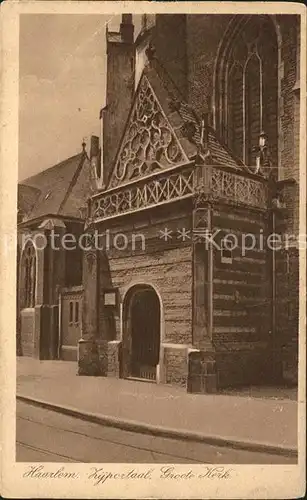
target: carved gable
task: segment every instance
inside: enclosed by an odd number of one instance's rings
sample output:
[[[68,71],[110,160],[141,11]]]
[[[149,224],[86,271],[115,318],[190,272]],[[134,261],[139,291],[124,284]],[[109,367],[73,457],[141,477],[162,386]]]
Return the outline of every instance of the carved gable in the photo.
[[[187,157],[164,113],[147,78],[143,75],[140,83],[118,155],[116,160],[115,167],[110,179],[109,188],[114,187],[119,185],[188,161]]]

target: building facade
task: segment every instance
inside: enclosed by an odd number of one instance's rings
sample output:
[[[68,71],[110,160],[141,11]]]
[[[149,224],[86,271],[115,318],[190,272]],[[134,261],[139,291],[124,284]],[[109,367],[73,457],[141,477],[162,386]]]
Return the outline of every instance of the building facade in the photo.
[[[140,32],[135,41],[132,15],[123,14],[119,32],[107,32],[107,77],[106,106],[100,111],[101,137],[93,137],[87,168],[95,191],[87,193],[88,203],[83,230],[88,241],[82,256],[82,305],[82,326],[78,343],[78,374],[97,375],[142,379],[183,386],[192,391],[213,392],[223,387],[297,380],[299,266],[298,261],[299,200],[300,18],[293,15],[144,15]],[[33,289],[26,283],[25,287],[26,306],[33,302]],[[24,254],[31,275],[32,249]],[[281,244],[273,245],[274,234]],[[66,335],[63,320],[61,336]],[[96,245],[100,236],[104,244]]]
[[[82,317],[82,266],[83,262],[82,249],[75,243],[84,232],[84,209],[88,197],[91,192],[91,179],[89,175],[89,160],[83,144],[82,152],[46,170],[23,181],[18,187],[18,236],[17,259],[17,354],[44,359],[77,359],[77,342],[81,335]]]

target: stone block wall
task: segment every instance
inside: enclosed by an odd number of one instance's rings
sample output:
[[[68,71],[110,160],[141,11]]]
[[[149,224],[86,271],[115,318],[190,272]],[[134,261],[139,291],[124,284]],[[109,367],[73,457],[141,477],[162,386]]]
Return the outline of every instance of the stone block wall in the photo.
[[[131,242],[132,234],[142,233],[145,238],[145,246],[136,245],[134,251],[129,243],[128,248],[122,252],[112,248],[108,253],[109,276],[111,285],[119,288],[120,300],[122,304],[127,291],[136,284],[143,284],[152,285],[160,297],[162,304],[162,310],[164,329],[161,333],[161,341],[168,343],[188,344],[192,343],[192,247],[190,241],[181,242],[177,238],[176,231],[184,227],[188,230],[191,226],[191,217],[184,217],[179,211],[172,214],[161,213],[161,219],[156,215],[149,220],[142,214],[142,220],[135,219],[132,226],[110,229],[110,234],[118,232],[126,234]],[[113,327],[116,328],[116,335],[108,340],[120,340],[121,327],[120,322],[120,309],[114,315]],[[174,238],[170,241],[165,241],[159,237],[159,231],[166,227],[173,232]],[[99,328],[103,329],[103,323],[100,319]]]
[[[101,375],[106,376],[108,372],[108,342],[104,340],[98,340],[96,341],[98,357],[99,373]]]
[[[153,34],[153,41],[156,52],[156,56],[171,76],[178,89],[179,89],[184,97],[186,97],[187,89],[187,64],[186,25],[186,16],[179,14],[175,16],[167,15],[156,15],[156,25]]]
[[[121,373],[120,374],[121,369],[120,364],[120,359],[121,341],[109,341],[108,344],[108,365],[107,372],[108,376],[119,377],[120,377]]]
[[[106,374],[102,372],[102,368],[105,368],[106,362],[105,363],[107,352],[105,346],[103,345],[98,346],[96,342],[91,339],[85,340],[86,339],[81,339],[78,344],[78,375],[97,376]]]
[[[213,217],[214,227],[220,231],[215,239],[216,244],[220,245],[222,239],[232,235],[233,241],[238,243],[232,251],[232,261],[224,263],[221,258],[221,253],[218,248],[214,248],[213,295],[213,339],[217,347],[222,344],[226,346],[233,342],[238,345],[249,342],[253,343],[266,338],[271,327],[270,322],[269,299],[271,274],[269,267],[269,256],[264,244],[261,244],[261,235],[265,241],[267,230],[266,213],[239,208],[222,206],[215,207]],[[252,235],[255,239],[254,248],[247,249],[251,244],[251,238],[245,236]]]
[[[188,350],[187,346],[172,345],[163,345],[163,373],[163,381],[167,384],[177,385],[183,387],[187,387],[188,371]]]
[[[20,312],[21,319],[20,323],[21,329],[21,349],[22,355],[27,356],[34,357],[35,331],[35,309],[25,309]]]

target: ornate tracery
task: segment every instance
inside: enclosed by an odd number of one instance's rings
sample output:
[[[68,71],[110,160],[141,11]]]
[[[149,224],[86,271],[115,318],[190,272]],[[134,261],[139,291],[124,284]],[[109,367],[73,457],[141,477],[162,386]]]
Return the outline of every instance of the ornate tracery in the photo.
[[[248,165],[254,165],[256,156],[254,148],[257,147],[259,135],[263,129],[267,133],[271,147],[271,151],[273,163],[277,166],[277,119],[278,97],[278,46],[275,28],[269,16],[243,16],[238,23],[227,36],[217,62],[216,87],[216,126],[225,141],[237,157],[244,161]]]
[[[137,179],[141,177],[179,164],[187,160],[187,159],[167,119],[162,110],[146,77],[143,75],[138,91],[115,166],[114,172],[110,181],[110,187],[114,187],[122,183]]]

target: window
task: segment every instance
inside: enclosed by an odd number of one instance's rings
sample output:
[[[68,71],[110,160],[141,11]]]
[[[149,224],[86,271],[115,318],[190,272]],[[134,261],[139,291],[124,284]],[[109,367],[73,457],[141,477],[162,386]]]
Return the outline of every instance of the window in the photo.
[[[226,264],[231,264],[233,260],[232,249],[229,248],[229,241],[225,240],[227,239],[222,239],[224,240],[221,240],[221,263]]]
[[[226,34],[224,44],[217,61],[216,88],[216,127],[224,141],[236,156],[248,165],[255,165],[256,159],[255,150],[259,143],[259,134],[263,131],[267,134],[273,166],[277,166],[277,142],[278,138],[277,127],[278,91],[278,47],[275,27],[269,16],[254,15],[256,16],[241,16],[239,23],[233,27],[232,32]]]
[[[71,300],[69,303],[69,326],[78,326],[80,321],[80,305],[78,300]]]
[[[79,303],[77,300],[75,303],[75,324],[79,324]]]
[[[69,324],[71,325],[73,322],[73,314],[74,304],[71,300],[69,303]]]
[[[36,277],[36,254],[34,246],[32,243],[28,243],[24,250],[23,254],[22,265],[24,273],[24,307],[29,308],[33,308],[35,305],[35,299]]]

